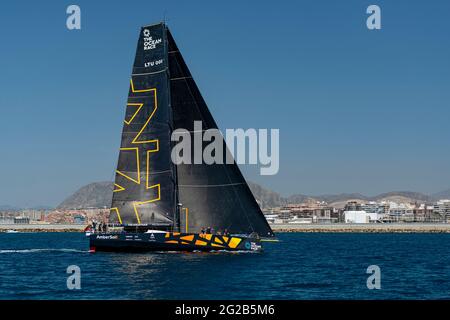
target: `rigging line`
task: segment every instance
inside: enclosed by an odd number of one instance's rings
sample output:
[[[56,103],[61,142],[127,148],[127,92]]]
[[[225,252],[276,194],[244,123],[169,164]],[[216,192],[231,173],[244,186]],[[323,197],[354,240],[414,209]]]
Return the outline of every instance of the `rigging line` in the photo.
[[[185,132],[194,133],[206,132],[210,129],[206,129],[204,130],[186,130],[186,131],[182,133],[178,132],[175,132],[172,134],[177,135],[183,135]]]
[[[161,130],[148,132],[144,132],[147,133],[156,134],[164,132],[164,129],[167,129],[163,127],[162,129],[161,127]],[[124,134],[135,134],[140,132],[138,131],[133,131],[129,130],[129,131],[124,132]],[[143,122],[139,122],[136,121],[136,122],[132,124],[135,124],[136,126],[146,124]]]
[[[252,224],[239,196],[239,195],[235,189],[236,188],[232,188],[242,210],[252,231],[254,232],[254,229]],[[187,87],[192,98],[193,98],[195,106],[196,106],[199,112],[203,122],[204,122],[203,115],[200,110],[199,106],[192,92],[188,82],[187,83],[186,78],[182,80],[184,80]],[[231,183],[231,179],[229,174],[228,171],[228,166],[223,166],[224,170],[229,182]],[[242,178],[243,178],[242,174],[240,171],[239,167],[237,167],[237,165],[234,160],[233,163],[237,168]],[[216,128],[218,129],[217,125],[211,115],[211,117]],[[228,147],[225,142],[225,147],[228,152]],[[209,111],[208,107],[206,106],[207,110]],[[176,60],[178,64],[178,59],[176,59]],[[203,99],[203,98],[200,93],[201,98]],[[206,105],[206,102],[203,103]]]
[[[178,207],[179,199],[178,174],[177,167],[172,161],[171,164],[171,179],[173,183],[173,204],[174,208],[173,215],[172,231],[176,231],[175,228],[176,227],[178,231],[181,231],[181,227],[180,208]],[[169,119],[169,131],[171,136],[174,130],[173,111],[170,86],[169,49],[169,39],[168,34],[169,32],[167,26],[164,29],[164,35],[165,39],[164,44],[164,49],[167,54],[166,69],[166,76],[165,80],[167,87],[168,92],[167,96]],[[174,146],[175,142],[170,139],[171,150]]]
[[[154,170],[150,173],[149,174],[150,176],[154,175],[159,174],[170,172],[172,172],[172,170],[168,169],[169,170],[158,171],[154,171]]]
[[[170,81],[178,80],[191,79],[193,78],[191,77],[179,77],[177,78],[171,78]]]
[[[162,126],[161,127],[157,128],[159,127],[148,128],[151,129],[161,129],[158,131],[165,131],[166,127]],[[136,121],[135,123],[133,120],[133,125],[137,125],[136,126],[145,124],[145,122],[140,122]],[[134,131],[128,130],[130,131],[126,131],[123,133],[139,133],[139,131]],[[156,122],[155,120],[155,124],[158,125],[158,124],[162,125],[165,123],[163,122]],[[145,132],[148,133],[162,133],[160,132],[154,132],[157,130],[150,132]]]

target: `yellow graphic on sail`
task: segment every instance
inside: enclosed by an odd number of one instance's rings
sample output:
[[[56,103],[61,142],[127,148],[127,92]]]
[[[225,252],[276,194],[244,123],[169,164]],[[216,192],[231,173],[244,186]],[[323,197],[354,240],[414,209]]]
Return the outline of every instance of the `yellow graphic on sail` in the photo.
[[[137,219],[138,223],[141,224],[140,216],[138,210],[138,206],[139,206],[151,203],[157,201],[158,201],[161,199],[160,188],[160,184],[158,184],[150,187],[149,189],[157,188],[157,197],[154,199],[143,201],[139,201],[133,202],[134,211]]]
[[[150,122],[158,107],[157,98],[156,88],[140,89],[139,90],[135,89],[133,79],[131,79],[130,82],[131,87],[131,91],[134,93],[151,92],[153,92],[154,104],[154,108],[152,112],[144,124],[131,143],[133,144],[154,143],[159,140],[156,139],[139,141],[138,139]],[[138,109],[131,119],[130,118],[130,123],[137,113],[141,110],[142,106],[138,108]]]
[[[151,184],[150,179],[150,154],[159,151],[159,139],[154,139],[140,140],[142,134],[148,127],[158,108],[157,97],[157,92],[156,88],[148,88],[140,89],[136,88],[132,77],[130,80],[131,93],[141,93],[146,92],[153,93],[152,97],[153,107],[150,113],[146,118],[145,122],[140,128],[136,135],[132,139],[131,146],[124,146],[120,148],[120,152],[133,152],[129,161],[136,164],[136,172],[125,172],[118,169],[116,171],[117,175],[122,177],[134,184],[141,185],[141,181],[144,177],[141,171],[140,144],[153,143],[152,150],[146,150],[145,165],[145,178],[146,182],[145,186],[145,190],[156,189],[156,195],[153,199],[142,201],[135,201],[132,203],[134,212],[138,223],[140,224],[141,220],[139,212],[139,207],[149,203],[157,201],[161,199],[160,189],[160,184]],[[135,101],[127,103],[127,109],[132,108],[136,109],[129,112],[124,121],[126,126],[138,124],[137,120],[142,121],[143,117],[140,113],[150,109],[144,108],[149,98],[149,97],[138,96],[132,97]],[[126,185],[116,179],[113,192],[121,192],[127,189]],[[118,207],[111,208],[111,212],[115,211],[118,219],[122,225],[122,221]],[[146,100],[141,102],[135,100],[141,100],[141,98]]]
[[[127,103],[127,110],[129,106],[130,107],[136,107],[136,109],[135,111],[132,115],[129,120],[125,119],[124,118],[124,122],[128,125],[130,125],[133,120],[139,112],[143,106],[145,104],[141,103]]]
[[[114,211],[116,212],[119,223],[122,224],[122,221],[119,211],[120,210],[116,207],[110,209],[111,212]]]
[[[138,177],[134,178],[122,172],[123,171],[116,170],[116,173],[133,182],[137,184],[140,184],[140,169],[139,152],[139,148],[137,147],[133,147],[135,148],[120,148],[120,151],[135,151],[136,160],[136,164],[137,176]],[[124,187],[117,184],[120,190],[121,188],[122,190],[121,191],[125,189]]]

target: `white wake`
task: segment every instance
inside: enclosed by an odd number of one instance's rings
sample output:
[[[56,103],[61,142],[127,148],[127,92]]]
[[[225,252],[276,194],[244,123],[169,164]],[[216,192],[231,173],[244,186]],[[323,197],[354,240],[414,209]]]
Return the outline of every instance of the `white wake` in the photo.
[[[11,253],[28,253],[47,252],[69,252],[82,253],[86,253],[90,252],[86,250],[81,250],[65,248],[40,248],[38,249],[11,249],[1,250],[0,248],[0,254]]]

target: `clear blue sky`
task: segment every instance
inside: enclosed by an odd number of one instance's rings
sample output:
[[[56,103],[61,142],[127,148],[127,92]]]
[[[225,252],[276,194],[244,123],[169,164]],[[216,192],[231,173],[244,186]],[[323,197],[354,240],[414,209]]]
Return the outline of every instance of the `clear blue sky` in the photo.
[[[280,173],[274,177],[259,176],[257,168],[243,168],[246,177],[284,195],[299,193],[311,194],[357,192],[370,195],[393,190],[407,190],[431,193],[450,188],[450,46],[449,1],[148,1],[9,1],[2,4],[0,12],[0,100],[1,114],[0,137],[0,203],[20,206],[55,205],[82,185],[95,181],[112,180],[116,161],[132,62],[140,25],[160,21],[165,16],[183,54],[220,128],[279,128],[281,143]],[[382,10],[382,31],[370,31],[365,27],[366,9],[369,4],[379,4]],[[77,3],[82,9],[82,31],[66,30],[66,6]]]

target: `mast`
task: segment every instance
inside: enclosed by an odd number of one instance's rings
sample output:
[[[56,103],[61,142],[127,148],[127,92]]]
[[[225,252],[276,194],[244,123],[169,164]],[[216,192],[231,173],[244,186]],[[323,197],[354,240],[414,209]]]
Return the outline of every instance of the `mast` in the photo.
[[[178,187],[178,183],[177,166],[171,161],[172,167],[173,176],[174,184],[174,206],[175,210],[173,212],[173,227],[172,225],[173,230],[179,232],[181,228],[180,223],[180,218],[181,210],[179,203]],[[173,116],[173,112],[171,104],[171,97],[170,93],[167,96],[169,112],[170,133],[171,135],[174,129]],[[164,21],[164,52],[165,50],[164,56],[166,59],[168,58],[169,44],[167,36],[168,28]],[[167,75],[166,82],[168,90],[170,91],[170,68],[167,67]],[[171,148],[173,148],[174,144],[172,141]]]

